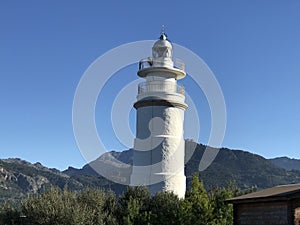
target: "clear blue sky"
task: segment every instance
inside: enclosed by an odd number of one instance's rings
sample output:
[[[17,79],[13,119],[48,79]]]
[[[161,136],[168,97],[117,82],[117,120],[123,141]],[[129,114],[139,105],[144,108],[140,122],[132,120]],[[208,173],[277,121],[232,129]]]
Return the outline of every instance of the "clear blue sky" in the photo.
[[[300,40],[300,0],[282,1],[276,0],[196,1],[28,1],[0,1],[0,158],[17,157],[33,162],[40,162],[47,166],[65,170],[68,166],[81,167],[86,163],[77,148],[72,129],[72,106],[74,94],[78,83],[84,72],[95,59],[109,50],[122,44],[135,41],[159,38],[161,25],[165,24],[167,33],[172,41],[190,49],[201,57],[213,71],[223,91],[227,109],[227,128],[223,146],[235,149],[244,149],[268,158],[285,155],[291,157],[300,158]],[[105,137],[107,149],[122,149],[110,130],[108,109],[97,106],[97,123],[99,123],[99,134]],[[121,86],[136,78],[134,66],[121,76],[117,76],[111,81]],[[209,131],[206,127],[209,113],[204,111],[200,118],[203,128],[199,142],[206,143]],[[111,92],[109,86],[104,91],[105,101],[109,101]],[[201,101],[194,100],[201,114]]]

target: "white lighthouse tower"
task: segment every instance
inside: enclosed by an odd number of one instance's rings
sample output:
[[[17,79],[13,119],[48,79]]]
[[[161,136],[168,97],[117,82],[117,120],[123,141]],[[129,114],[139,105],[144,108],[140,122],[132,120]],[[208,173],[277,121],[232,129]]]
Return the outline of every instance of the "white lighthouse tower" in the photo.
[[[151,194],[161,191],[167,191],[172,192],[182,198],[185,196],[186,184],[186,178],[184,174],[184,160],[185,144],[183,136],[184,113],[187,108],[187,104],[185,103],[184,88],[177,84],[177,80],[184,78],[186,74],[184,70],[184,63],[172,57],[173,52],[172,45],[163,31],[160,37],[155,43],[152,48],[152,57],[140,61],[138,75],[146,80],[138,85],[138,90],[137,101],[134,105],[137,111],[136,137],[134,142],[133,167],[130,182],[131,186],[144,185],[148,185]]]

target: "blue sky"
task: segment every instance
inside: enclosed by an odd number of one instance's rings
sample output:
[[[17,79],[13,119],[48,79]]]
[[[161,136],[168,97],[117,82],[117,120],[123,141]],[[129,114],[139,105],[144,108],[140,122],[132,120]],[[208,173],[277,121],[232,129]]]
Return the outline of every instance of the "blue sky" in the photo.
[[[81,77],[92,62],[107,51],[122,44],[135,41],[159,38],[162,23],[166,26],[166,32],[172,41],[188,48],[200,56],[214,73],[222,89],[225,98],[227,111],[227,127],[223,146],[235,149],[243,149],[266,157],[287,156],[300,159],[300,108],[299,104],[300,94],[299,86],[300,82],[300,2],[296,0],[286,1],[273,0],[199,1],[72,1],[0,1],[0,158],[17,157],[33,162],[39,161],[47,166],[65,169],[69,166],[80,167],[86,163],[76,145],[72,127],[72,104],[75,91]],[[136,78],[137,64],[118,72],[110,81],[98,99],[96,120],[99,134],[104,138],[107,149],[124,149],[115,137],[110,124],[109,106],[117,89]],[[209,132],[209,110],[201,91],[195,92],[193,82],[188,78],[183,82],[191,94],[200,114],[201,130],[199,142],[206,143]],[[134,111],[130,117],[134,121]]]

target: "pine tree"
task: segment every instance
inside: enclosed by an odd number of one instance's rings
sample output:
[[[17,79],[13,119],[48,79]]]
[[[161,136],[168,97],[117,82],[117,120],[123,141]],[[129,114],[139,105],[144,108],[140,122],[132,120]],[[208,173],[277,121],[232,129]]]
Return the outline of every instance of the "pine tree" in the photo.
[[[206,191],[203,184],[199,179],[199,178],[198,174],[195,174],[192,179],[192,185],[191,190],[187,191],[186,196],[183,202],[183,212],[185,224],[190,225],[208,225],[212,221],[212,217],[213,209],[210,201]]]
[[[129,187],[125,193],[125,194],[120,197],[118,203],[118,208],[119,224],[130,225],[135,225],[144,224],[146,225],[150,223],[149,209],[150,203],[150,195],[148,189],[145,187]]]
[[[182,219],[182,205],[181,200],[175,194],[167,192],[157,192],[154,197],[152,197],[150,206],[151,212],[151,224],[154,225],[177,225],[184,224]]]

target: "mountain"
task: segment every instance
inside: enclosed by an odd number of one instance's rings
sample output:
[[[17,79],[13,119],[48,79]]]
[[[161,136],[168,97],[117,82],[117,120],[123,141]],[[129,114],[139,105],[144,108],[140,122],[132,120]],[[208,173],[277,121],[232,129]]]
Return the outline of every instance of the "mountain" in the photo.
[[[88,187],[95,188],[110,189],[118,194],[123,192],[127,187],[118,183],[129,183],[129,178],[131,173],[131,169],[133,150],[127,150],[122,152],[116,152],[114,151],[105,153],[96,160],[91,162],[80,169],[70,167],[66,170],[62,172],[58,170],[45,167],[39,163],[33,164],[20,159],[6,159],[0,160],[0,201],[11,199],[20,199],[29,194],[40,193],[50,187],[58,187],[62,188],[66,187],[72,190],[81,190]],[[274,164],[274,160],[269,160],[257,155],[246,151],[238,150],[233,150],[226,148],[221,148],[212,163],[204,170],[200,172],[200,177],[208,190],[216,186],[223,186],[233,180],[239,187],[244,188],[255,186],[259,189],[282,184],[300,183],[300,171],[296,170],[290,170],[290,168],[285,169],[278,165]],[[192,176],[195,172],[199,171],[199,165],[205,164],[205,151],[218,151],[216,149],[190,141],[186,141],[186,158],[185,173],[187,177],[187,185],[189,189]],[[94,169],[101,171],[101,174],[109,173],[117,183],[108,180],[102,176],[96,173]]]
[[[13,159],[4,159],[0,160],[0,201],[9,199],[10,198],[15,199],[19,199],[28,194],[33,194],[38,193],[51,186],[56,186],[62,188],[66,186],[70,187],[72,189],[82,189],[83,185],[77,181],[71,178],[65,174],[55,169],[50,169],[44,166],[39,163],[32,164],[18,158]]]
[[[300,170],[300,160],[298,159],[293,159],[286,157],[276,157],[278,158],[269,159],[273,164],[281,168],[283,168],[287,170]]]
[[[299,183],[300,181],[300,171],[288,171],[275,165],[271,162],[263,157],[243,150],[233,150],[226,148],[221,148],[215,159],[208,168],[200,173],[200,177],[203,181],[207,189],[211,189],[217,185],[222,186],[226,185],[230,181],[234,181],[241,188],[247,188],[255,186],[260,189],[282,184]],[[190,177],[199,165],[200,161],[207,146],[198,144],[191,158],[186,165],[186,175],[189,177],[188,182],[190,181]],[[186,142],[186,155],[188,155],[188,151],[193,148],[194,143],[190,142]],[[210,151],[214,149],[209,148],[205,151]]]
[[[208,190],[216,186],[224,186],[231,181],[235,182],[239,187],[244,188],[255,186],[259,189],[270,187],[281,184],[300,183],[300,171],[288,171],[280,167],[273,164],[273,162],[261,156],[242,150],[233,150],[226,148],[221,148],[210,166],[203,171],[200,171],[200,177]],[[96,174],[92,168],[100,171],[105,174],[105,170],[110,174],[120,175],[128,184],[131,171],[129,167],[124,167],[122,163],[132,164],[132,150],[126,150],[128,151],[118,152],[112,151],[104,154],[96,160],[86,165],[81,169],[68,168],[64,173],[74,178],[79,174],[94,175]],[[205,151],[217,151],[216,149],[190,141],[186,141],[185,157],[186,157],[185,173],[187,178],[187,185],[189,188],[191,179],[194,173],[198,171],[200,163],[201,161],[203,164],[203,156]]]
[[[56,169],[51,169],[44,166],[40,163],[33,164],[18,158],[11,158],[9,159],[4,159],[0,160],[0,202],[11,199],[14,200],[18,200],[27,196],[27,194],[33,194],[40,193],[51,187],[58,187],[62,189],[66,187],[71,190],[81,190],[88,187],[95,188],[111,189],[117,193],[126,188],[122,185],[116,184],[95,173],[92,169],[88,170],[89,165],[85,166],[87,173],[78,173],[76,168],[76,173],[71,176]],[[71,166],[68,171],[72,171]]]

